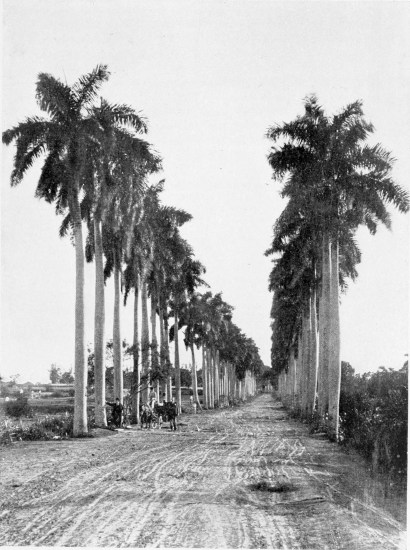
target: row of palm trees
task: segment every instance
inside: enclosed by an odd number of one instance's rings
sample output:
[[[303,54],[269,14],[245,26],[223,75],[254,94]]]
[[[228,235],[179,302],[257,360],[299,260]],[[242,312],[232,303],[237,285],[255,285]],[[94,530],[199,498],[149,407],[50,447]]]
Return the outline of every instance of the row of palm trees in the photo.
[[[74,435],[87,433],[87,374],[85,354],[84,307],[84,260],[95,262],[94,364],[95,368],[95,416],[97,425],[106,425],[105,406],[105,286],[107,278],[113,275],[114,293],[113,353],[114,363],[114,394],[123,400],[123,375],[121,361],[121,331],[120,304],[134,294],[132,415],[138,421],[140,399],[147,400],[149,385],[155,383],[158,391],[165,391],[168,399],[172,397],[171,366],[169,339],[174,339],[174,364],[176,372],[176,403],[181,411],[181,393],[178,332],[185,326],[185,345],[191,349],[195,399],[198,403],[194,347],[202,347],[204,390],[204,406],[213,407],[221,403],[221,396],[243,398],[254,393],[256,388],[255,378],[261,363],[256,345],[233,324],[231,318],[232,307],[224,302],[220,294],[199,293],[198,289],[206,284],[201,277],[206,270],[195,257],[191,245],[181,236],[180,227],[192,218],[183,210],[163,205],[160,198],[165,182],[149,185],[149,178],[161,169],[161,158],[143,138],[147,131],[146,119],[128,105],[112,104],[98,96],[101,85],[110,78],[107,66],[100,65],[70,86],[48,74],[39,74],[36,90],[37,102],[45,117],[31,117],[3,133],[3,144],[17,144],[10,184],[17,185],[37,159],[44,158],[35,196],[55,205],[57,214],[64,215],[59,235],[70,234],[75,246],[76,268],[75,330],[75,382]]]
[[[232,307],[222,299],[221,293],[214,295],[208,291],[203,294],[193,293],[182,305],[180,312],[180,326],[185,327],[184,336],[184,341],[186,348],[191,350],[194,399],[200,407],[197,389],[194,347],[202,348],[202,357],[203,401],[205,407],[213,408],[218,404],[225,404],[236,399],[245,399],[256,392],[256,384],[258,375],[262,370],[263,364],[257,347],[253,340],[245,335],[232,321]],[[171,333],[171,339],[176,333],[175,329]]]
[[[332,117],[327,116],[314,95],[304,99],[304,113],[291,122],[271,127],[266,135],[274,142],[268,158],[274,178],[283,182],[281,196],[289,200],[275,224],[271,246],[265,255],[275,254],[268,288],[273,292],[272,315],[272,365],[278,378],[279,392],[285,402],[306,418],[316,413],[327,427],[331,437],[338,439],[340,382],[341,376],[339,307],[340,291],[346,291],[348,278],[354,280],[357,275],[356,267],[362,256],[354,238],[357,228],[364,224],[373,235],[380,223],[390,228],[390,216],[386,207],[389,203],[403,213],[409,210],[409,198],[407,192],[394,182],[391,176],[393,157],[379,144],[372,146],[366,142],[374,127],[363,117],[362,103],[358,101],[348,105]]]

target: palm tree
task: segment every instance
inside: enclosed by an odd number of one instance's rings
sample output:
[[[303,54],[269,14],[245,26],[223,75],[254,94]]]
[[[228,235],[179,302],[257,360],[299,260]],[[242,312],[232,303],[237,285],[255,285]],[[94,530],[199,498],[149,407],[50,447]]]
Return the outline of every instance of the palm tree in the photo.
[[[281,194],[296,202],[296,198],[301,192],[310,196],[311,211],[303,213],[315,221],[322,244],[321,258],[322,274],[321,278],[322,290],[319,312],[319,329],[321,341],[319,356],[319,395],[326,399],[326,386],[328,390],[330,427],[332,437],[338,438],[338,407],[340,387],[340,332],[339,321],[340,245],[348,233],[352,235],[359,224],[365,224],[373,234],[379,221],[389,227],[390,219],[385,204],[389,202],[403,212],[408,210],[409,202],[407,193],[391,179],[392,157],[379,145],[371,147],[364,143],[374,128],[364,120],[361,103],[357,101],[344,108],[340,114],[328,119],[315,96],[305,99],[305,114],[294,121],[270,128],[267,136],[275,142],[284,138],[285,142],[273,147],[268,159],[276,178],[282,179],[285,175],[289,175]],[[328,366],[328,385],[322,377]]]
[[[198,349],[202,345],[203,341],[202,318],[203,309],[202,304],[202,295],[197,292],[193,292],[181,305],[180,312],[180,323],[183,328],[185,326],[184,342],[186,349],[191,351],[191,357],[192,361],[191,366],[192,382],[193,396],[193,400],[201,410],[202,408],[199,398],[195,354],[195,345]]]
[[[164,333],[165,323],[168,317],[168,308],[172,295],[172,279],[175,267],[175,241],[179,240],[178,229],[193,217],[183,210],[158,203],[158,208],[151,222],[153,229],[151,274],[150,283],[152,335],[151,351],[152,355],[152,373],[156,380],[158,392],[160,383],[169,375],[169,353],[167,339]],[[156,337],[156,318],[158,312],[161,332],[160,337],[161,354],[158,354],[158,343]]]
[[[83,176],[87,163],[87,150],[98,130],[90,112],[100,86],[108,79],[109,73],[105,65],[99,65],[91,72],[83,76],[71,87],[51,75],[43,73],[39,75],[36,87],[36,97],[40,109],[47,114],[48,118],[32,117],[3,133],[3,142],[7,145],[15,140],[17,148],[11,180],[11,186],[19,184],[27,171],[37,159],[45,155],[45,159],[37,186],[36,196],[42,198],[51,203],[55,202],[57,213],[63,213],[68,206],[71,218],[74,236],[76,260],[75,344],[75,378],[74,435],[80,435],[88,432],[87,419],[86,394],[87,371],[85,367],[84,302],[84,250],[80,204],[79,199],[83,181]]]
[[[227,319],[221,332],[218,342],[218,348],[220,359],[229,365],[230,369],[230,373],[228,385],[228,398],[231,400],[239,399],[244,400],[256,393],[256,376],[260,373],[263,368],[263,363],[260,357],[258,349],[253,340],[249,338],[229,319]]]
[[[128,246],[127,240],[131,238],[130,229],[136,222],[141,205],[141,182],[137,176],[128,180],[129,186],[117,187],[117,192],[112,195],[110,207],[105,217],[104,230],[104,248],[107,260],[104,272],[106,278],[114,271],[114,288],[115,292],[114,305],[113,342],[114,374],[114,393],[122,403],[123,395],[123,378],[121,360],[120,306],[122,291],[122,269]]]
[[[97,424],[105,426],[105,381],[104,348],[105,318],[102,229],[113,203],[116,203],[116,196],[122,196],[127,199],[126,206],[134,205],[134,209],[128,214],[127,223],[132,224],[144,189],[145,175],[158,169],[161,161],[151,152],[149,144],[135,135],[147,131],[146,122],[128,105],[113,105],[102,99],[99,106],[93,108],[92,112],[101,134],[94,142],[94,149],[90,151],[88,181],[85,187],[91,209],[87,218],[90,234],[86,249],[87,260],[91,261],[95,257],[96,286],[95,291],[95,328],[94,341],[95,363],[95,416]],[[116,293],[115,300],[115,354],[117,370],[120,356],[119,305],[120,298],[118,272],[114,268]],[[118,385],[121,375],[117,371],[116,380]],[[118,212],[115,218],[117,222]]]
[[[143,118],[127,105],[111,105],[103,99],[99,108],[95,110],[95,115],[104,131],[104,141],[105,149],[111,153],[111,158],[105,159],[101,181],[113,181],[115,186],[113,190],[101,184],[97,198],[94,216],[94,228],[98,233],[107,208],[108,201],[112,201],[113,195],[119,190],[124,197],[128,213],[125,219],[125,223],[132,227],[135,222],[145,185],[146,174],[156,171],[160,168],[160,160],[150,149],[149,144],[135,136],[147,131],[146,123]],[[103,301],[104,283],[102,275],[102,247],[96,247],[96,314],[95,318],[96,348],[100,347],[102,357],[102,343],[99,335],[104,333]],[[120,299],[119,284],[119,272],[115,267],[115,317],[114,330],[117,335],[114,339],[117,368],[121,368],[118,364],[120,334],[119,303]],[[100,379],[104,381],[104,366],[96,361],[96,368]],[[100,401],[103,408],[105,398],[104,387],[98,396],[96,391],[96,404]],[[129,227],[124,227],[125,233],[129,238]],[[97,291],[102,299],[97,301]],[[121,378],[122,371],[116,376]],[[97,263],[97,254],[100,260]]]
[[[145,194],[142,204],[140,215],[134,227],[127,255],[127,267],[124,274],[125,282],[125,298],[131,288],[135,288],[135,300],[137,300],[141,287],[142,317],[141,352],[142,358],[142,383],[140,378],[138,358],[139,354],[138,335],[134,332],[134,384],[133,388],[135,415],[138,410],[137,403],[142,385],[142,399],[147,400],[147,389],[150,376],[159,381],[163,380],[169,369],[170,364],[167,334],[168,312],[168,306],[171,295],[172,282],[170,278],[174,266],[172,253],[173,247],[173,240],[179,227],[192,218],[186,211],[162,205],[160,199],[160,195],[164,187],[164,180],[150,187]],[[151,317],[152,335],[156,334],[156,314],[159,313],[160,327],[160,345],[159,364],[156,363],[158,344],[156,340],[150,345],[149,337],[148,294],[151,298]],[[135,306],[134,327],[138,330],[137,312],[139,307]],[[149,353],[151,347],[153,362],[150,370]]]
[[[179,339],[178,334],[179,330],[182,326],[179,316],[186,298],[191,296],[199,286],[205,284],[201,277],[205,270],[201,263],[193,258],[193,252],[189,244],[176,233],[175,236],[172,249],[173,263],[173,270],[171,275],[172,287],[172,299],[174,322],[173,331],[170,331],[170,338],[174,340],[174,357],[176,400],[178,411],[181,412],[181,384],[179,354]]]

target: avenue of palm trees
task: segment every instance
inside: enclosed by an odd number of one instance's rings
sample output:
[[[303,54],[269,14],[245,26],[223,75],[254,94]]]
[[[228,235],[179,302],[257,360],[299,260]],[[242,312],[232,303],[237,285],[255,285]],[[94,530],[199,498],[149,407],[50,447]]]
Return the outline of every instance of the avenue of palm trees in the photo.
[[[357,275],[356,267],[362,256],[354,237],[359,225],[365,225],[373,235],[380,223],[390,228],[390,217],[386,206],[391,205],[403,213],[409,210],[409,195],[390,177],[394,158],[380,144],[371,146],[366,142],[374,127],[364,119],[361,101],[357,101],[343,108],[340,113],[332,117],[327,116],[314,95],[305,99],[303,115],[288,123],[271,127],[266,135],[274,144],[268,157],[274,178],[284,182],[281,193],[289,201],[275,224],[272,243],[266,254],[276,254],[270,275],[269,288],[274,293],[271,312],[272,324],[272,366],[278,378],[279,392],[284,403],[305,418],[316,416],[332,438],[337,439],[339,427],[339,404],[341,373],[339,312],[340,292],[346,290],[348,278],[354,280]]]
[[[133,337],[133,379],[131,391],[133,421],[138,421],[140,401],[147,401],[149,385],[172,399],[171,366],[175,367],[175,399],[181,411],[180,345],[185,345],[191,356],[194,399],[199,407],[196,352],[201,351],[204,407],[212,408],[232,399],[256,394],[256,377],[262,366],[257,346],[232,321],[232,308],[219,294],[212,294],[203,278],[205,270],[179,229],[192,219],[188,212],[161,203],[164,180],[149,184],[161,168],[161,158],[144,138],[147,133],[147,121],[129,105],[111,104],[99,96],[100,87],[110,78],[108,68],[102,64],[70,86],[48,74],[38,75],[36,98],[44,117],[32,116],[3,133],[3,143],[16,145],[11,185],[18,185],[36,161],[43,162],[35,195],[55,205],[56,213],[62,216],[60,236],[70,235],[75,247],[76,274],[75,321],[75,386],[74,435],[87,433],[87,372],[84,318],[85,287],[84,261],[95,262],[94,354],[95,358],[95,423],[106,426],[105,405],[105,285],[114,284],[114,321],[112,329],[114,368],[114,394],[123,400],[123,383],[120,304],[131,302],[134,314]],[[380,223],[390,228],[389,204],[406,213],[409,208],[409,196],[391,177],[393,157],[378,144],[372,147],[366,142],[374,127],[364,118],[361,102],[354,102],[332,117],[327,116],[314,95],[304,100],[304,114],[291,122],[271,127],[266,135],[274,144],[268,157],[274,178],[283,182],[281,194],[288,202],[275,224],[272,243],[266,255],[275,254],[268,289],[273,292],[272,317],[272,365],[283,401],[306,418],[316,414],[334,439],[338,439],[340,379],[341,375],[339,301],[349,278],[355,280],[361,255],[354,237],[358,227],[364,224],[373,235]],[[171,358],[170,344],[173,340],[174,353]]]
[[[211,409],[229,399],[244,399],[256,392],[256,376],[262,365],[257,346],[232,321],[232,307],[223,300],[221,294],[212,295],[202,277],[206,269],[195,257],[193,249],[180,233],[180,228],[191,219],[190,213],[161,203],[164,180],[152,186],[148,180],[161,170],[161,159],[145,139],[148,123],[129,105],[111,104],[99,96],[99,90],[109,77],[108,67],[100,65],[70,86],[47,73],[38,75],[36,98],[44,117],[32,116],[3,133],[3,143],[16,145],[11,186],[18,185],[37,160],[43,162],[35,196],[55,205],[56,213],[62,216],[60,235],[71,237],[75,247],[76,276],[75,319],[75,372],[74,436],[88,432],[87,405],[87,371],[84,316],[85,298],[84,261],[95,262],[94,354],[95,358],[95,417],[97,425],[106,426],[105,405],[105,342],[108,329],[105,325],[105,287],[110,277],[114,286],[114,321],[112,329],[114,366],[114,394],[123,400],[123,374],[121,362],[121,331],[120,304],[133,300],[133,380],[131,392],[133,421],[138,421],[140,400],[146,401],[150,384],[172,398],[172,384],[170,370],[173,363],[176,373],[176,403],[181,410],[181,392],[179,350],[179,333],[183,329],[185,346],[191,352],[194,398],[199,406],[195,351],[201,348],[203,381],[203,406]],[[174,340],[174,357],[170,355],[170,340]]]

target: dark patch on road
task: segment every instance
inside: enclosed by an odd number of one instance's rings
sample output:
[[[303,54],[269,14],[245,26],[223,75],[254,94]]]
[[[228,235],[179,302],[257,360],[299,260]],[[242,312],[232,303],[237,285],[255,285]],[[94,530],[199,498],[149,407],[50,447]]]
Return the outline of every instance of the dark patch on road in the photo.
[[[257,483],[252,484],[248,487],[253,491],[258,491],[271,492],[280,493],[296,491],[297,487],[293,484],[287,482],[277,483],[273,486],[265,481],[262,481]]]

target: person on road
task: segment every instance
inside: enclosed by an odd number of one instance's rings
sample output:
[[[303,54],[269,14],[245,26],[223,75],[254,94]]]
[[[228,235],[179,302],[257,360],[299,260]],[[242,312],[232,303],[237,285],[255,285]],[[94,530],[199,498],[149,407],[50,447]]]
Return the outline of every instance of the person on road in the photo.
[[[112,403],[106,402],[106,404],[112,407],[112,418],[114,425],[118,428],[120,427],[122,422],[123,406],[120,402],[119,398],[116,398],[116,402]]]

